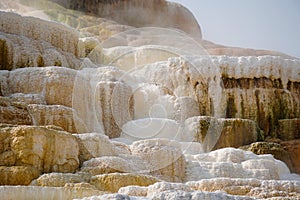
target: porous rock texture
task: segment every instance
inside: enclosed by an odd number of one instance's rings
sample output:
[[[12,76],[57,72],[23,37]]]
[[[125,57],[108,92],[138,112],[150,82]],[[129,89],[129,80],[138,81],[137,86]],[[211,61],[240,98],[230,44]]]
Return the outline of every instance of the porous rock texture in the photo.
[[[236,118],[251,119],[257,122],[259,127],[263,130],[266,136],[271,136],[276,137],[276,129],[278,126],[278,120],[296,118],[300,115],[299,104],[299,93],[297,85],[299,80],[299,60],[289,60],[271,56],[253,57],[207,57],[189,57],[185,59],[181,58],[174,58],[170,59],[166,62],[159,62],[145,66],[134,71],[132,74],[142,76],[148,83],[161,85],[167,88],[178,96],[189,96],[199,102],[200,115],[210,115],[217,114],[212,110],[214,106],[218,106],[222,115],[228,118]],[[211,80],[216,74],[221,80]],[[212,90],[221,92],[215,95]],[[212,98],[218,98],[213,101]],[[221,86],[215,84],[221,84]]]
[[[98,175],[91,178],[91,184],[95,185],[97,189],[104,191],[115,192],[116,192],[122,187],[130,185],[146,186],[154,184],[154,183],[159,181],[159,180],[155,178],[150,176],[142,175],[118,173],[112,173],[110,174]]]
[[[84,176],[79,174],[65,173],[51,173],[47,174],[44,174],[32,182],[31,183],[30,185],[35,186],[59,187],[63,187],[68,183],[79,183],[86,182],[86,179],[87,181],[89,177],[84,177]]]
[[[0,29],[1,35],[0,34],[1,56],[0,58],[1,62],[1,70],[10,70],[18,68],[31,67],[60,66],[75,68],[80,62],[78,58],[79,51],[78,42],[79,33],[72,29],[57,23],[49,22],[35,18],[29,17],[23,17],[14,13],[0,12],[0,21],[1,25]]]
[[[149,162],[149,166],[147,168],[150,172],[150,173],[158,176],[173,182],[180,182],[184,178],[185,164],[185,158],[183,157],[179,143],[173,141],[160,139],[155,139],[151,140],[146,140],[138,141],[134,142],[131,146],[131,150],[132,154],[137,156]]]
[[[249,145],[248,145],[240,147],[241,149],[251,151],[256,154],[260,155],[267,154],[271,154],[277,159],[285,162],[289,168],[290,170],[294,172],[295,170],[292,163],[291,157],[291,153],[288,152],[286,148],[284,148],[281,144],[277,143],[269,142],[256,142]]]
[[[261,134],[259,129],[254,121],[245,119],[226,119],[222,118],[216,119],[217,118],[199,116],[198,117],[188,118],[185,122],[188,131],[193,134],[193,141],[203,143],[204,145],[204,149],[208,151],[214,149],[218,149],[226,147],[239,147],[246,144],[250,144],[253,142],[257,141]]]
[[[0,193],[2,198],[5,199],[30,199],[34,200],[45,199],[45,200],[58,199],[71,200],[76,198],[79,199],[83,198],[87,196],[103,195],[105,193],[86,186],[87,185],[81,184],[78,185],[74,184],[76,185],[71,185],[64,187],[50,187],[28,186],[5,186],[0,188]]]
[[[246,152],[242,150],[230,148],[226,148],[206,153],[186,156],[187,161],[186,176],[186,181],[193,180],[195,176],[197,180],[202,179],[206,179],[220,177],[243,178],[254,178],[259,177],[259,179],[271,180],[273,179],[277,180],[286,178],[290,173],[290,172],[286,165],[281,161],[274,159],[274,157],[270,155],[256,155],[250,152]]]
[[[281,142],[280,143],[283,147],[289,154],[291,159],[292,165],[293,166],[292,169],[294,169],[294,173],[295,172],[299,174],[300,174],[300,164],[299,159],[300,145],[300,141],[298,138],[297,140],[293,140]]]
[[[8,123],[17,124],[30,125],[32,122],[32,120],[29,115],[26,105],[20,103],[12,100],[8,97],[2,97],[1,95],[0,100],[1,105],[0,108],[0,114],[1,112],[0,118],[2,123]]]
[[[14,157],[15,161],[14,165],[29,166],[35,167],[42,172],[74,172],[78,168],[79,164],[78,156],[79,150],[78,144],[74,136],[69,133],[52,129],[46,127],[24,126],[19,126],[11,129],[7,138],[4,138],[1,142],[4,147],[2,154],[9,152],[12,152],[12,156]],[[7,145],[7,140],[9,141]]]
[[[39,68],[35,67],[28,68],[24,68],[10,71],[1,70],[0,77],[1,75],[1,93],[5,96],[12,95],[16,93],[31,94],[38,94],[42,96],[45,100],[47,105],[63,105],[68,107],[72,107],[72,94],[74,82],[76,75],[76,71],[68,68],[52,67]]]
[[[36,179],[40,175],[40,171],[36,168],[35,167],[17,166],[5,167],[7,166],[1,166],[0,169],[0,185],[29,185],[32,180]]]
[[[282,140],[286,141],[288,140],[292,140],[299,139],[300,137],[300,120],[299,118],[295,118],[293,119],[286,119],[278,120],[278,126],[277,137]]]
[[[299,198],[299,182],[285,181],[279,181],[269,180],[261,181],[254,179],[247,179],[243,180],[237,179],[229,179],[209,179],[196,182],[189,182],[187,183],[192,189],[206,191],[215,191],[220,189],[225,191],[229,194],[236,195],[240,195],[251,196],[255,198],[263,198],[261,199],[270,198],[276,196],[279,198],[286,198],[295,199]],[[290,188],[287,190],[285,189]]]
[[[77,131],[75,123],[73,117],[73,109],[62,105],[47,105],[31,104],[27,106],[28,112],[29,110],[29,115],[33,121],[33,124],[39,126],[48,125],[52,125],[60,127],[66,131],[70,132],[71,133],[76,133]]]
[[[191,13],[181,5],[163,0],[113,0],[109,1],[53,0],[0,0],[0,195],[1,199],[206,199],[300,199],[300,193],[300,169],[300,144],[299,140],[300,98],[300,60],[278,52],[237,48],[222,46],[202,39],[200,27]]]

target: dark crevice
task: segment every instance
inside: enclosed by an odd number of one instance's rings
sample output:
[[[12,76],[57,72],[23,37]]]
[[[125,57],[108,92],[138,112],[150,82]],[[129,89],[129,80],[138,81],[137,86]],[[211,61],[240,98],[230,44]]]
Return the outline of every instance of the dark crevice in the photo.
[[[222,79],[225,89],[238,88],[243,89],[262,88],[270,88],[283,89],[283,87],[281,79],[270,79],[265,77],[257,78],[243,78],[235,79],[237,78],[232,78],[224,77],[223,75]]]
[[[289,81],[287,85],[287,89],[290,91],[295,92],[300,92],[300,82],[295,82]]]
[[[233,96],[230,96],[227,101],[226,116],[228,118],[235,118],[237,111],[236,107],[235,106],[235,101]]]

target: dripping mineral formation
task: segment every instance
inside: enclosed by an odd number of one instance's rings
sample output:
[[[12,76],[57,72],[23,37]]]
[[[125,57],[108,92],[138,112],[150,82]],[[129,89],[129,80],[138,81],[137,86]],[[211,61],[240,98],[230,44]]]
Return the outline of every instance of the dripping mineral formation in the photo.
[[[227,47],[202,39],[200,27],[191,13],[181,5],[161,0],[62,1],[58,0],[37,0],[33,1],[17,0],[0,0],[0,188],[0,199],[239,199],[300,199],[300,60],[278,52]]]

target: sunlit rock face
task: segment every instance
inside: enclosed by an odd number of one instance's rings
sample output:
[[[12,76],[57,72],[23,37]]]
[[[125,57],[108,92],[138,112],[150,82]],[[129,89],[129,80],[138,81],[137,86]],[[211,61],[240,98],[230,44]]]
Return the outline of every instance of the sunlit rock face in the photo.
[[[76,119],[81,123],[77,124],[77,131],[81,133],[88,132],[103,132],[111,138],[120,137],[122,125],[133,118],[133,106],[132,89],[127,83],[120,80],[120,78],[125,73],[113,67],[101,67],[99,68],[87,68],[78,72],[73,83],[74,87],[72,95],[72,106],[76,113]]]
[[[231,148],[227,148],[218,150],[208,153],[186,156],[187,160],[186,181],[194,181],[194,177],[198,177],[195,179],[207,179],[219,177],[244,178],[257,178],[266,180],[283,179],[285,176],[290,174],[289,170],[286,165],[282,162],[273,158],[271,155],[262,155],[258,156],[253,153]]]
[[[277,52],[226,47],[202,40],[199,26],[189,11],[177,4],[161,0],[149,1],[144,0],[88,1],[0,0],[0,17],[0,137],[0,196],[4,199],[259,199],[285,198],[300,199],[300,180],[299,171],[300,155],[299,130],[300,108],[300,60]]]
[[[73,111],[71,108],[60,105],[45,105],[31,104],[27,106],[27,108],[32,119],[34,125],[49,125],[49,124],[53,125],[58,126],[71,133],[73,133],[77,132],[76,126],[74,121],[73,118]]]
[[[5,199],[29,199],[36,200],[43,199],[47,200],[56,199],[60,199],[71,200],[76,198],[79,199],[83,198],[87,196],[95,196],[102,195],[105,193],[100,191],[93,188],[87,187],[86,185],[82,184],[76,184],[74,185],[68,185],[64,187],[50,187],[28,186],[5,186],[0,188],[0,193],[2,198]]]
[[[179,143],[161,139],[146,140],[134,142],[131,146],[131,150],[132,154],[145,160],[149,163],[149,167],[147,167],[151,174],[152,174],[172,182],[180,182],[184,178],[185,164],[185,159],[181,153]]]
[[[1,23],[2,25],[0,30],[5,33],[19,35],[35,40],[39,40],[43,41],[48,42],[54,46],[64,51],[77,55],[78,47],[78,38],[79,36],[77,31],[70,29],[62,25],[57,23],[49,22],[35,18],[29,17],[24,17],[11,13],[1,12]],[[51,29],[48,28],[51,27]]]
[[[299,93],[297,85],[299,81],[299,68],[300,64],[298,60],[289,60],[271,56],[255,57],[227,57],[222,56],[209,58],[191,57],[187,57],[188,63],[182,59],[169,59],[168,62],[160,62],[148,65],[132,72],[133,76],[142,76],[148,83],[161,85],[171,91],[176,97],[188,96],[198,102],[199,110],[201,115],[215,115],[216,108],[223,107],[224,110],[218,110],[227,118],[237,118],[250,119],[256,121],[258,125],[264,132],[264,136],[276,137],[276,131],[279,127],[279,120],[296,118],[300,115],[299,104]],[[221,76],[220,87],[214,85],[218,81],[211,81],[214,76]],[[215,94],[211,91],[221,90]],[[213,100],[217,98],[219,101]]]
[[[272,142],[256,142],[249,145],[239,147],[244,150],[251,151],[256,154],[259,155],[268,154],[272,154],[274,157],[275,158],[282,161],[286,163],[289,168],[292,172],[295,172],[295,170],[292,163],[291,153],[288,152],[286,148],[284,148],[281,144]]]
[[[35,67],[29,67],[31,68],[26,68],[9,71],[4,70],[0,72],[1,80],[1,93],[5,96],[12,95],[16,93],[31,94],[37,94],[42,96],[45,100],[47,105],[62,105],[72,107],[72,93],[75,79],[76,75],[76,71],[71,69],[66,68],[52,67],[39,68]]]
[[[0,118],[2,123],[6,123],[19,124],[28,125],[32,124],[32,121],[29,115],[27,108],[26,107],[26,103],[25,105],[8,97],[2,97],[1,95],[0,100],[1,104],[1,108],[0,113],[1,113]]]
[[[81,164],[85,161],[92,159],[90,158],[95,158],[105,156],[113,156],[117,154],[116,152],[116,148],[108,138],[106,135],[98,133],[88,133],[84,134],[74,134],[74,135],[77,139],[77,141],[79,145],[79,159]]]
[[[63,187],[68,183],[73,183],[73,184],[85,182],[88,180],[88,177],[85,177],[78,174],[66,173],[52,173],[48,174],[44,174],[29,184],[32,186],[57,187]]]
[[[40,173],[40,172],[37,168],[33,167],[19,166],[12,166],[10,167],[0,166],[0,185],[29,185],[30,182],[35,179],[39,177]]]
[[[108,136],[112,138],[119,137],[121,132],[121,128],[123,124],[132,119],[133,111],[133,102],[131,97],[132,91],[131,93],[131,88],[127,85],[123,83],[119,82],[101,82],[97,84],[96,93],[97,97],[96,101],[100,103],[100,107],[102,108],[102,113],[103,127],[105,132]]]
[[[250,200],[254,198],[236,196],[230,195],[224,194],[226,193],[219,192],[213,193],[215,192],[203,192],[199,191],[188,193],[190,192],[171,190],[167,190],[169,191],[163,191],[149,198],[144,197],[140,197],[140,199],[162,199],[160,200],[167,199],[182,199],[203,200],[218,199],[243,200]],[[139,197],[134,196],[130,196],[123,194],[107,194],[105,195],[88,197],[82,199],[87,200],[93,200],[112,199],[135,199]]]
[[[247,179],[243,180],[239,179],[208,179],[210,180],[205,180],[197,182],[191,182],[187,183],[190,187],[197,190],[208,191],[217,191],[222,188],[224,190],[229,194],[236,195],[240,195],[251,196],[255,198],[270,198],[276,195],[279,195],[276,197],[282,198],[286,197],[293,198],[299,198],[299,182],[285,181],[279,181],[271,180],[261,181],[254,179]],[[287,191],[286,188],[290,188]]]
[[[138,141],[130,145],[131,154],[110,155],[99,157],[93,158],[84,162],[81,168],[81,171],[93,175],[98,175],[114,173],[134,173],[151,175],[160,179],[161,180],[178,182],[182,182],[185,176],[185,159],[181,151],[181,147],[178,142],[167,140],[158,139],[154,140],[146,140]]]
[[[299,91],[297,86],[299,83],[299,60],[292,60],[282,59],[278,57],[228,57],[224,63],[220,62],[223,83],[227,94],[227,117],[232,118],[236,117],[241,118],[247,118],[255,120],[264,132],[266,136],[276,137],[276,129],[279,123],[278,120],[285,119],[291,119],[296,118],[300,115],[299,106]]]
[[[45,127],[23,126],[18,126],[20,127],[1,128],[1,160],[1,164],[13,166],[32,166],[42,172],[73,172],[79,167],[78,153],[79,151],[78,144],[74,136],[69,133]],[[11,162],[7,163],[9,159]]]
[[[36,18],[28,17],[24,17],[12,13],[0,12],[0,20],[1,26],[0,30],[1,34],[0,38],[1,50],[1,55],[0,59],[1,61],[0,70],[10,70],[18,68],[29,67],[61,66],[76,68],[80,62],[77,57],[79,53],[78,40],[78,33],[74,29],[68,28],[60,24],[41,20]]]
[[[299,92],[296,86],[292,86],[298,84],[297,76],[299,68],[299,62],[291,60],[280,60],[279,58],[265,57],[260,57],[259,60],[253,57],[245,57],[247,63],[252,60],[254,64],[245,63],[244,71],[236,71],[232,69],[242,61],[234,57],[223,58],[225,57],[215,58],[216,66],[222,70],[222,82],[224,86],[223,91],[219,94],[219,98],[226,98],[217,105],[212,101],[213,96],[209,92],[213,84],[204,79],[205,68],[198,68],[186,63],[181,63],[178,61],[169,60],[166,66],[162,63],[145,67],[133,73],[132,75],[148,79],[148,84],[158,84],[169,91],[173,91],[172,95],[177,96],[176,100],[169,100],[161,98],[160,102],[156,100],[160,104],[167,100],[174,105],[174,111],[166,109],[167,115],[174,119],[178,118],[183,115],[190,118],[198,112],[184,114],[184,102],[181,105],[179,117],[176,116],[176,110],[177,102],[179,97],[189,96],[191,100],[198,102],[198,108],[201,115],[213,115],[213,106],[224,106],[225,117],[232,118],[242,118],[251,119],[257,122],[259,127],[264,131],[265,136],[277,137],[276,129],[279,129],[279,135],[285,132],[279,128],[287,125],[282,119],[291,119],[299,116],[300,110]],[[79,95],[80,82],[78,78],[77,73],[73,70],[62,68],[46,67],[48,68],[32,68],[16,70],[11,72],[1,71],[1,90],[3,95],[11,95],[15,93],[36,94],[44,95],[47,104],[57,105],[58,104],[72,107],[73,88],[75,83],[76,88],[75,92]],[[100,107],[105,117],[102,116],[103,126],[107,134],[111,137],[118,137],[120,133],[120,128],[125,122],[129,121],[133,114],[133,106],[139,104],[133,104],[134,99],[131,98],[132,90],[128,84],[115,82],[106,82],[95,85],[90,92],[82,89],[82,95],[90,95],[94,89],[100,88],[96,95],[100,95],[97,101],[100,101]],[[259,75],[260,67],[269,65],[273,67]],[[206,60],[198,60],[194,58],[196,64],[204,65]],[[119,106],[124,109],[120,116],[116,116],[116,110],[120,110]],[[187,74],[175,74],[179,70],[185,70],[186,67]],[[109,98],[109,95],[116,96],[117,93],[121,95],[120,99],[114,98]],[[297,129],[294,128],[295,139],[299,138],[298,137]],[[140,98],[138,91],[134,91],[135,95],[133,97]],[[143,116],[141,108],[135,114]],[[295,126],[291,123],[290,127],[297,127],[297,121],[294,122]],[[272,76],[274,80],[266,78]],[[99,98],[104,95],[108,98]],[[292,66],[282,68],[280,66]],[[67,130],[73,132],[72,128]],[[189,83],[184,81],[189,79]],[[57,92],[62,90],[63,88],[64,92]]]
[[[190,199],[239,199],[271,199],[275,196],[280,199],[281,198],[295,199],[299,198],[299,182],[268,180],[263,181],[256,179],[241,179],[217,178],[215,179],[207,179],[199,181],[188,182],[184,184],[176,183],[170,183],[160,182],[147,187],[141,187],[131,186],[120,188],[119,193],[121,193],[120,197],[126,198],[136,196],[148,199],[181,199],[185,198]],[[110,195],[104,195],[102,196],[86,198],[84,199],[101,199],[114,196]]]
[[[191,133],[194,142],[198,142],[203,144],[203,150],[208,151],[214,149],[218,149],[226,147],[239,147],[257,141],[260,136],[260,131],[255,122],[250,120],[240,119],[230,119],[218,118],[198,116],[196,117],[190,118],[185,121],[185,131]]]
[[[213,112],[210,108],[215,105],[211,103],[212,94],[208,92],[213,82],[209,80],[210,76],[208,76],[206,81],[205,75],[211,72],[209,67],[215,67],[217,72],[221,73],[221,84],[223,84],[224,94],[220,93],[218,99],[225,95],[226,118],[243,118],[255,120],[261,129],[265,132],[265,136],[276,136],[275,130],[278,126],[278,120],[296,118],[300,115],[299,104],[299,92],[296,86],[299,80],[299,61],[293,60],[288,60],[277,57],[266,56],[262,57],[219,57],[213,57],[209,59],[197,58],[190,58],[193,64],[175,60],[170,60],[166,63],[159,63],[147,66],[135,73],[143,77],[151,83],[160,84],[174,92],[178,96],[192,96],[199,104],[201,114],[211,115]],[[181,70],[183,73],[176,73]],[[180,90],[183,86],[184,90]]]
[[[91,159],[83,163],[81,170],[83,172],[90,173],[88,174],[94,175],[98,175],[112,173],[118,172],[121,173],[133,173],[142,172],[147,173],[147,169],[149,165],[146,161],[135,156],[123,155],[119,155],[121,156],[104,156],[96,158]]]
[[[153,177],[144,175],[128,174],[120,173],[110,173],[112,174],[99,175],[92,177],[91,182],[94,185],[100,190],[103,191],[117,192],[121,187],[131,185],[146,186],[154,184],[154,183],[159,181],[159,180]]]

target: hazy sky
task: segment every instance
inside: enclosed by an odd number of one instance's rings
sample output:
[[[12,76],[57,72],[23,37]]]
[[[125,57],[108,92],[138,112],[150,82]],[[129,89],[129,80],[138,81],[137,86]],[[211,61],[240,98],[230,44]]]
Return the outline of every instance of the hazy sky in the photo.
[[[179,2],[189,9],[196,17],[202,29],[203,38],[219,44],[249,48],[273,50],[278,51],[300,58],[300,0],[168,0],[170,1]]]

